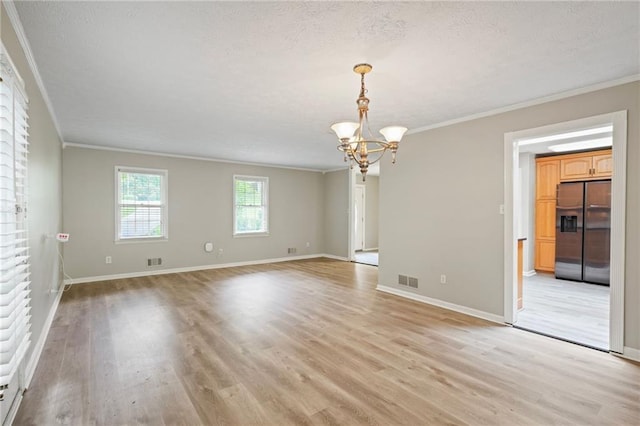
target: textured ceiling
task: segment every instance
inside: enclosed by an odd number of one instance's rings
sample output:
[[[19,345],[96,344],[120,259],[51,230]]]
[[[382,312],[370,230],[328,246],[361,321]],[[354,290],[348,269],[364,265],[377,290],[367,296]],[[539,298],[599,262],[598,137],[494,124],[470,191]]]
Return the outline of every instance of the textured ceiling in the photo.
[[[370,62],[375,69],[366,77],[371,101],[370,122],[373,131],[391,123],[416,128],[639,73],[639,2],[448,2],[444,3],[350,2],[16,2],[16,7],[66,142],[319,169],[333,169],[343,164],[329,125],[336,120],[355,120],[359,77],[350,70],[357,62]]]

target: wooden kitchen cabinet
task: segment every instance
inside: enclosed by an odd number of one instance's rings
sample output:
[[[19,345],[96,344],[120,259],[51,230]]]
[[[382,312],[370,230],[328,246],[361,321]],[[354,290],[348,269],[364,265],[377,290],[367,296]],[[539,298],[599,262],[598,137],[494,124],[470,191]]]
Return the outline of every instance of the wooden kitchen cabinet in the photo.
[[[594,172],[592,177],[603,178],[611,177],[613,170],[613,163],[612,154],[610,150],[607,154],[595,155],[593,157],[593,165],[592,167]]]
[[[534,268],[539,271],[554,272],[555,260],[555,213],[557,192],[557,186],[560,181],[560,160],[556,157],[546,157],[536,159],[536,190],[535,213],[535,246]]]
[[[556,200],[556,195],[557,185],[559,182],[560,164],[560,160],[544,158],[537,160],[536,169],[536,200]]]
[[[606,178],[610,178],[612,174],[612,155],[611,150],[604,150],[600,151],[560,156],[560,182],[589,180]]]

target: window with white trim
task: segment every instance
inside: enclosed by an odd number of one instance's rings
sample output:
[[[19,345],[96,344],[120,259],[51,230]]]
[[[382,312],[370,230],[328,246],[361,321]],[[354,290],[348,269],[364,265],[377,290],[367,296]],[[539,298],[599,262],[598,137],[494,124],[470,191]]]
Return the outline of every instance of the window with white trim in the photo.
[[[269,230],[268,221],[268,177],[261,177],[234,175],[234,236],[268,235]]]
[[[9,396],[16,390],[11,388],[19,381],[14,379],[30,343],[31,309],[30,267],[27,228],[27,175],[28,129],[27,100],[23,82],[15,70],[14,66],[2,47],[0,54],[0,153],[0,395],[8,388]]]
[[[123,167],[117,166],[116,171],[116,241],[164,239],[168,238],[167,215],[167,170],[161,170]]]

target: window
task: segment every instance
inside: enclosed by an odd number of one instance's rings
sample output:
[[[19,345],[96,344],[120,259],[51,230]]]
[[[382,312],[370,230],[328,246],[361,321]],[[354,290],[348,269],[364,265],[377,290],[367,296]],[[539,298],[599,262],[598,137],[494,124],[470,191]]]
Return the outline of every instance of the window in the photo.
[[[264,177],[240,176],[236,175],[234,178],[234,236],[251,235],[268,235],[268,178]]]
[[[121,167],[116,167],[117,192],[116,221],[116,240],[149,239],[164,239],[168,238],[167,229],[167,170],[140,169]]]
[[[23,83],[3,48],[0,44],[0,244],[0,396],[7,387],[9,395],[16,392],[15,385],[21,386],[16,374],[30,344],[31,306],[30,267],[27,228],[27,180],[28,128],[27,101]]]

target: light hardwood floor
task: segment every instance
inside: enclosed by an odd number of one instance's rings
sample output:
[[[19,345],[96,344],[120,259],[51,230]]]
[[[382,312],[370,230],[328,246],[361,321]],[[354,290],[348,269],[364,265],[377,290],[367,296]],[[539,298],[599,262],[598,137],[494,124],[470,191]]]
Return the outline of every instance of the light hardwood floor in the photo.
[[[539,273],[531,277],[525,277],[523,285],[523,310],[518,313],[516,325],[520,327],[578,343],[605,350],[609,349],[609,312],[610,290],[608,286],[562,280],[556,280],[553,274]]]
[[[639,425],[640,421],[640,365],[615,356],[375,291],[377,267],[324,259],[302,261],[137,278],[73,286],[62,298],[37,371],[17,416],[15,425],[206,424],[248,425],[323,424],[423,425],[428,424],[581,424]]]

